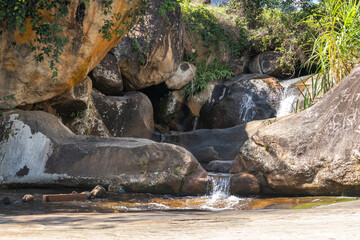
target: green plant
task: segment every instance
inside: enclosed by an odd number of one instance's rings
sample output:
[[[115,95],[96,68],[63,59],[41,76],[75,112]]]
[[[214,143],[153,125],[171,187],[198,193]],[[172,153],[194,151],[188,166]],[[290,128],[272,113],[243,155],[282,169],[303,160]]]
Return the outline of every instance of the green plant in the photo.
[[[86,112],[86,110],[79,110],[76,112],[72,112],[70,115],[70,117],[74,119],[79,117],[80,118],[84,116]]]
[[[174,1],[170,0],[165,0],[160,6],[157,11],[158,15],[163,16],[164,16],[169,12],[174,12],[179,5],[179,1],[180,2],[183,0],[178,0]]]
[[[187,99],[191,98],[194,94],[203,91],[207,86],[208,82],[210,82],[225,79],[229,79],[233,76],[233,72],[231,68],[225,64],[220,63],[217,59],[213,62],[208,64],[207,65],[205,61],[203,61],[199,64],[195,64],[197,65],[197,74],[195,79],[184,87],[181,91],[181,92]]]
[[[313,17],[308,19],[307,22],[320,27],[321,34],[314,42],[312,56],[310,60],[311,61],[318,66],[318,73],[324,73],[328,72],[330,77],[325,80],[328,81],[328,85],[333,85],[332,81],[337,83],[348,74],[359,61],[360,45],[360,2],[356,0],[349,0],[345,1],[339,0],[325,0],[321,2],[323,7],[321,13],[317,13]]]
[[[50,58],[50,68],[52,71],[52,79],[57,81],[58,69],[56,65],[59,61],[59,56],[62,54],[64,47],[69,40],[63,36],[63,29],[64,25],[62,20],[68,13],[68,2],[61,0],[2,0],[0,3],[0,19],[1,25],[8,29],[13,31],[18,30],[21,35],[26,31],[26,23],[29,22],[33,31],[36,33],[36,37],[29,47],[33,51],[35,51],[37,61],[42,62],[46,57]]]
[[[229,49],[231,57],[241,57],[247,52],[250,45],[246,31],[240,20],[236,20],[235,26],[230,26],[225,24],[226,21],[222,22],[215,16],[221,14],[221,8],[213,8],[202,5],[195,5],[184,0],[180,5],[186,30],[190,34],[195,35],[198,39],[202,40],[204,45],[212,51],[216,49]],[[191,56],[191,53],[187,54]]]
[[[2,106],[0,105],[0,118],[3,114],[3,111],[1,109],[12,109],[12,106],[6,103],[7,101],[7,100],[11,99],[15,100],[15,98],[14,94],[9,94],[11,95],[4,96],[1,98],[0,99],[1,101],[2,99],[5,103],[6,104]]]
[[[309,61],[311,65],[317,66],[317,75],[312,78],[312,82],[310,86],[306,86],[305,90],[301,91],[304,101],[303,106],[297,106],[298,110],[303,110],[312,106],[321,95],[326,93],[336,84],[344,78],[360,60],[360,2],[356,0],[350,0],[346,1],[338,0],[322,0],[320,7],[319,12],[309,17],[306,21],[309,24],[317,27],[320,33],[318,37],[313,40],[313,46],[312,55]]]

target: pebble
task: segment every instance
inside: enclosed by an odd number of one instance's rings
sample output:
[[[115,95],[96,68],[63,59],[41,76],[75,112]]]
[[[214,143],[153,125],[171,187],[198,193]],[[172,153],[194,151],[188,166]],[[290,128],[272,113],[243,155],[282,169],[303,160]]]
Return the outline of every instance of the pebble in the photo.
[[[106,190],[105,188],[99,185],[97,185],[91,192],[91,194],[95,197],[102,197],[106,196],[107,191]]]
[[[23,196],[22,201],[25,202],[29,202],[34,201],[34,199],[33,195],[29,194],[27,194]]]

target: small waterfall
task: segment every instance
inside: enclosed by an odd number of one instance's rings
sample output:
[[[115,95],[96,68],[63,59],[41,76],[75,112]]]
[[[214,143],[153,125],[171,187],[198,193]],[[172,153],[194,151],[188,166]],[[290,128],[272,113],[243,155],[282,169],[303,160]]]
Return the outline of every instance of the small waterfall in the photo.
[[[253,101],[252,95],[246,94],[244,94],[241,101],[239,111],[239,120],[243,121],[244,123],[247,122],[252,121],[256,114],[255,106],[256,106]]]
[[[192,131],[195,131],[197,129],[198,125],[199,116],[195,116],[194,120],[193,125]]]
[[[208,190],[209,194],[205,203],[201,207],[201,209],[205,209],[214,211],[217,210],[223,210],[234,209],[237,205],[238,207],[242,201],[243,203],[245,199],[230,195],[230,182],[231,174],[221,173],[207,173],[211,179],[210,189]]]
[[[217,173],[209,173],[209,175],[211,179],[211,187],[210,194],[212,199],[224,199],[230,196],[230,180],[231,174]]]
[[[160,137],[160,141],[162,144],[165,140],[165,135],[163,134],[162,133]]]
[[[302,77],[288,80],[281,81],[280,83],[284,88],[279,106],[277,110],[277,112],[276,116],[279,117],[287,115],[296,111],[296,101],[298,97],[299,92],[295,84],[300,82],[305,79],[309,77],[308,76],[304,76],[306,77]]]

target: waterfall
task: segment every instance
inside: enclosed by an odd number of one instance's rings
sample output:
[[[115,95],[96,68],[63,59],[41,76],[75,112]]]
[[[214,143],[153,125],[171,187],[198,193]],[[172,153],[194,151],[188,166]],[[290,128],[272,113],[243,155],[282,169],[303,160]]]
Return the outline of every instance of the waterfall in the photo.
[[[250,95],[246,93],[246,94],[243,95],[240,105],[239,110],[239,120],[245,123],[246,122],[252,121],[256,114],[255,106],[256,106],[253,101],[252,95]]]
[[[221,173],[207,173],[211,179],[211,183],[208,190],[209,194],[205,203],[201,207],[201,209],[205,209],[214,211],[215,210],[221,210],[234,209],[235,207],[240,205],[240,203],[244,201],[244,198],[240,198],[232,195],[230,195],[230,182],[231,174]]]
[[[230,196],[230,180],[231,174],[217,173],[209,173],[209,175],[211,179],[211,187],[210,194],[212,199],[224,199]]]
[[[298,88],[294,85],[308,78],[308,76],[304,76],[306,77],[302,77],[288,80],[281,81],[280,84],[284,87],[279,106],[276,112],[277,112],[276,116],[279,117],[287,115],[291,113],[295,112],[297,98],[299,93]]]
[[[193,126],[192,131],[195,131],[197,129],[198,125],[199,116],[195,116]]]

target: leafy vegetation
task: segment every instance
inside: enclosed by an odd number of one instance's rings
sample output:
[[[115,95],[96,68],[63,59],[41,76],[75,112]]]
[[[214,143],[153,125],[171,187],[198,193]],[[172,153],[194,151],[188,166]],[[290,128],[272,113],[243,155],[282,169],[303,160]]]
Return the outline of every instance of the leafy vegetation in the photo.
[[[317,75],[312,78],[312,83],[308,87],[306,83],[302,84],[306,87],[302,94],[304,98],[304,104],[298,108],[301,110],[305,109],[316,103],[316,99],[330,90],[335,85],[345,77],[360,60],[360,2],[355,0],[342,1],[340,0],[323,0],[319,6],[318,12],[310,16],[306,21],[310,25],[314,26],[318,29],[319,33],[318,37],[312,39],[313,43],[312,57],[308,61],[317,67]]]
[[[231,57],[241,57],[248,49],[250,45],[246,32],[241,23],[241,21],[234,21],[236,26],[226,26],[225,22],[221,22],[216,16],[223,9],[219,8],[210,7],[203,5],[196,5],[185,1],[181,3],[181,8],[186,29],[187,32],[193,35],[200,40],[202,40],[205,47],[209,48],[210,52],[216,49],[229,49]]]
[[[2,0],[0,3],[0,18],[1,26],[3,26],[9,30],[18,30],[22,35],[26,30],[26,23],[30,23],[32,30],[36,33],[36,37],[33,42],[29,46],[31,50],[36,52],[36,57],[37,61],[42,62],[46,56],[50,58],[50,68],[52,71],[52,79],[57,81],[58,69],[56,65],[59,61],[59,57],[63,51],[64,47],[68,41],[62,34],[64,25],[62,20],[68,13],[68,1],[58,0]]]
[[[1,98],[0,99],[4,101],[5,103],[5,105],[1,106],[0,107],[0,118],[3,114],[3,113],[1,109],[12,109],[11,105],[6,104],[6,101],[10,99],[15,99],[15,96],[13,94],[9,94],[11,95],[4,96]]]
[[[224,79],[228,79],[232,77],[233,75],[232,69],[226,65],[225,64],[221,64],[218,60],[215,60],[215,61],[207,65],[205,61],[203,61],[199,64],[195,64],[197,65],[197,75],[195,79],[184,87],[181,91],[181,92],[187,99],[191,98],[194,94],[203,91],[207,86],[208,82]]]

